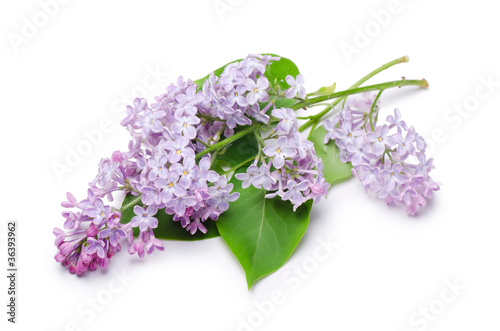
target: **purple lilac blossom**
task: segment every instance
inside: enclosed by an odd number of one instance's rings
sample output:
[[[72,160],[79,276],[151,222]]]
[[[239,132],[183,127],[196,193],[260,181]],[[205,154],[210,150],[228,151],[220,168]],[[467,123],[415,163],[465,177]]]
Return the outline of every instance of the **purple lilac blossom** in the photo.
[[[245,86],[249,92],[247,96],[247,100],[250,105],[252,105],[258,102],[266,102],[269,98],[267,91],[267,89],[269,86],[269,82],[266,77],[259,77],[256,82],[252,79],[248,78],[245,81]]]
[[[325,121],[324,126],[328,133],[324,141],[334,140],[339,149],[339,154],[343,162],[350,162],[353,166],[352,172],[363,184],[368,192],[372,192],[380,198],[385,199],[386,205],[404,205],[407,213],[414,216],[427,202],[440,187],[429,175],[430,171],[434,168],[431,157],[428,161],[425,156],[426,145],[425,140],[402,120],[400,111],[396,109],[393,115],[389,115],[386,120],[386,124],[378,125],[372,130],[370,122],[370,113],[375,95],[363,94],[361,98],[348,100],[343,110],[330,121]],[[374,123],[378,115],[378,104],[373,109],[372,120]]]
[[[285,94],[287,98],[293,98],[298,94],[300,98],[305,98],[306,94],[306,90],[305,89],[302,85],[305,83],[305,79],[303,75],[299,73],[294,80],[293,76],[289,75],[285,78],[287,83],[290,85],[290,88],[285,91]]]
[[[97,176],[89,185],[86,198],[78,200],[69,192],[63,208],[74,208],[63,212],[64,229],[55,228],[56,261],[67,267],[71,273],[80,274],[88,270],[107,267],[112,256],[121,249],[122,241],[128,242],[128,252],[142,257],[156,250],[163,250],[163,245],[154,235],[154,230],[158,225],[157,213],[167,213],[191,234],[208,231],[203,222],[216,220],[240,194],[232,192],[233,184],[227,184],[227,177],[210,170],[213,158],[209,153],[199,160],[194,158],[207,147],[233,135],[238,126],[251,124],[255,122],[270,123],[270,115],[279,120],[279,132],[273,132],[266,144],[279,141],[281,145],[266,146],[266,151],[274,156],[264,156],[264,162],[255,165],[245,183],[268,191],[283,198],[286,193],[296,208],[307,199],[316,199],[325,195],[328,185],[322,177],[320,161],[307,141],[298,136],[295,112],[290,109],[275,110],[274,103],[258,104],[269,100],[270,84],[265,76],[266,66],[280,58],[265,55],[250,55],[241,61],[228,65],[219,77],[212,73],[202,86],[181,77],[151,104],[141,98],[136,98],[132,106],[128,106],[122,124],[132,137],[125,152],[115,151],[111,158],[103,158],[99,164]],[[119,209],[105,204],[103,198],[113,201],[113,195],[118,191],[126,193],[134,201]],[[293,85],[300,97],[305,92],[301,86],[303,78],[297,76]],[[125,209],[133,209],[135,216],[130,220],[122,220]],[[134,228],[139,229],[139,235],[134,238]],[[418,172],[424,173],[428,169],[422,166]],[[411,196],[411,191],[404,196]]]
[[[114,226],[110,227],[108,227],[102,230],[98,235],[100,239],[109,238],[110,244],[116,247],[118,244],[119,240],[127,237],[127,233],[122,229],[118,227]]]
[[[266,141],[266,145],[262,150],[266,156],[271,157],[273,161],[273,165],[277,170],[284,166],[286,158],[294,157],[297,153],[294,148],[289,146],[288,137],[282,136],[277,139],[270,139]]]
[[[276,131],[280,130],[284,132],[286,134],[291,132],[291,130],[297,130],[297,123],[296,119],[297,119],[295,112],[291,109],[287,108],[278,108],[280,109],[275,109],[272,111],[272,115],[276,118],[280,119],[277,126],[275,128]]]
[[[241,185],[244,189],[251,185],[258,189],[263,189],[267,191],[266,198],[274,198],[278,196],[285,200],[290,200],[295,210],[307,200],[312,199],[317,202],[327,194],[330,184],[325,181],[323,177],[321,160],[317,158],[313,144],[302,136],[298,130],[297,119],[292,109],[281,108],[272,110],[272,116],[280,121],[264,142],[263,153],[260,166],[257,160],[247,168],[247,172],[236,174],[236,178],[243,181]]]
[[[259,174],[259,168],[254,164],[252,164],[252,165],[248,167],[246,173],[239,173],[234,176],[238,179],[242,181],[242,188],[246,188],[250,186],[255,177]]]
[[[152,229],[157,227],[158,223],[158,219],[154,217],[158,210],[156,204],[151,204],[145,209],[137,204],[134,208],[134,212],[136,216],[133,217],[131,221],[131,227],[136,227],[138,226],[141,232],[147,231],[150,227]]]

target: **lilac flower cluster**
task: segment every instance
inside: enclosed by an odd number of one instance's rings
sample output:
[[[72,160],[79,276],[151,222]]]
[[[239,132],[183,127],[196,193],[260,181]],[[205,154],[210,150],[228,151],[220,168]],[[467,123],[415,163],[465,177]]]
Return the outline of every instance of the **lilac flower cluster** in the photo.
[[[65,220],[63,229],[54,228],[55,242],[58,252],[54,258],[76,274],[107,267],[112,256],[122,248],[122,241],[127,240],[129,253],[142,257],[156,250],[164,250],[163,243],[154,236],[162,215],[170,215],[172,220],[191,234],[207,232],[206,221],[216,221],[241,194],[234,192],[227,176],[241,168],[235,176],[241,183],[242,188],[254,187],[266,191],[266,199],[278,197],[291,203],[294,211],[309,199],[317,202],[326,194],[330,186],[323,176],[323,164],[316,154],[313,144],[300,134],[294,109],[275,106],[280,99],[294,99],[295,108],[317,104],[318,100],[307,99],[303,75],[287,76],[285,80],[289,87],[282,92],[282,80],[269,81],[266,75],[267,66],[280,58],[267,55],[250,55],[240,61],[227,65],[219,77],[212,72],[201,85],[181,77],[151,104],[139,97],[126,110],[126,116],[121,122],[131,135],[127,152],[115,151],[110,158],[103,158],[99,163],[97,176],[89,184],[86,198],[79,201],[69,192],[62,206],[68,209],[61,214]],[[327,132],[324,142],[334,140],[340,151],[340,159],[353,165],[352,173],[363,183],[367,191],[374,192],[389,205],[405,205],[407,213],[413,215],[439,190],[439,185],[430,178],[429,173],[434,168],[432,159],[426,160],[424,139],[403,121],[397,108],[384,125],[377,125],[379,95],[364,94],[362,99],[349,99],[340,113],[323,124]],[[224,163],[214,161],[232,143],[245,134],[255,135],[258,152],[238,165],[222,169]],[[117,192],[126,197],[120,209],[111,205]]]
[[[398,108],[394,112],[394,116],[389,114],[385,124],[375,125],[379,110],[378,103],[374,105],[375,96],[365,93],[361,99],[348,99],[343,110],[330,121],[324,121],[324,127],[327,132],[324,141],[334,140],[340,151],[341,160],[345,163],[350,161],[353,167],[352,172],[363,184],[366,190],[373,192],[385,200],[388,205],[404,205],[408,214],[413,215],[433,196],[433,192],[439,190],[439,185],[430,178],[429,173],[434,167],[432,158],[427,159],[425,155],[426,144],[422,136],[417,133],[413,127],[409,127],[402,119]]]
[[[65,220],[64,229],[54,228],[55,244],[59,251],[55,256],[55,260],[69,267],[70,272],[79,274],[87,270],[94,270],[98,267],[106,268],[112,255],[121,249],[120,240],[127,239],[129,244],[128,252],[142,257],[156,249],[163,250],[163,244],[154,236],[154,230],[158,225],[157,213],[171,214],[173,219],[193,235],[198,230],[206,234],[207,229],[203,224],[207,219],[216,220],[229,207],[229,203],[238,199],[240,193],[232,193],[233,184],[228,184],[226,175],[220,175],[211,169],[214,156],[204,150],[222,140],[222,136],[229,137],[233,135],[238,126],[248,126],[256,121],[267,124],[270,119],[268,112],[274,104],[270,102],[261,109],[262,103],[269,101],[270,84],[264,74],[268,64],[279,59],[271,56],[250,55],[241,61],[229,64],[219,78],[212,73],[200,88],[191,80],[184,81],[181,77],[150,105],[145,99],[137,98],[132,105],[126,108],[126,116],[121,123],[132,135],[127,152],[114,152],[111,158],[103,158],[99,165],[97,177],[89,184],[88,197],[78,202],[70,192],[62,207],[77,209],[63,212]],[[326,193],[326,186],[321,175],[321,163],[315,156],[312,145],[298,135],[295,115],[291,110],[274,109],[271,114],[280,120],[276,143],[272,139],[266,140],[262,158],[271,157],[274,171],[269,164],[260,169],[268,172],[253,184],[269,190],[298,206],[309,197],[315,199]],[[119,210],[103,203],[104,197],[113,202],[113,193],[118,191],[137,197],[130,203]],[[282,94],[304,97],[303,78],[298,76],[295,81],[290,75],[291,87]],[[135,215],[128,224],[121,223],[121,213],[132,206]],[[133,228],[138,228],[139,235],[134,239]],[[284,148],[281,154],[278,147]]]
[[[294,210],[307,200],[312,199],[317,203],[322,196],[327,196],[327,191],[330,186],[323,177],[322,170],[322,162],[317,157],[312,143],[303,137],[298,130],[296,114],[292,109],[284,108],[279,108],[272,111],[272,117],[279,120],[272,132],[262,144],[264,145],[260,158],[261,164],[258,168],[258,159],[247,169],[246,173],[240,173],[235,175],[237,179],[242,180],[242,187],[245,188],[251,185],[259,189],[263,188],[269,192],[265,198],[272,198],[279,195],[283,200],[289,200],[293,205]]]
[[[68,208],[73,208],[79,211],[66,211],[62,213],[66,220],[64,224],[65,231],[56,227],[53,232],[56,237],[55,244],[59,250],[55,257],[56,261],[68,266],[71,273],[80,274],[88,270],[94,270],[99,267],[106,268],[111,257],[117,252],[121,250],[121,246],[118,240],[131,236],[131,229],[130,224],[123,225],[119,223],[121,215],[119,211],[113,210],[110,206],[104,205],[102,198],[111,191],[102,190],[92,184],[92,188],[88,190],[87,198],[78,202],[71,193],[67,193],[67,197],[68,201],[63,202],[62,206]],[[101,162],[101,165],[105,164],[110,165],[105,162]]]

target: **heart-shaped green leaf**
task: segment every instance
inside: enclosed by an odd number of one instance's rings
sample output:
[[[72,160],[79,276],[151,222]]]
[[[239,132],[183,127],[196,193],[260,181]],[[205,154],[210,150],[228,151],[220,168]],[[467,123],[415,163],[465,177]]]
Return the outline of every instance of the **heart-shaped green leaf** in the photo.
[[[241,189],[241,182],[234,178],[230,181],[235,184],[234,190],[240,193],[239,199],[232,203],[229,209],[220,216],[216,224],[221,235],[245,270],[249,290],[258,279],[279,269],[288,259],[304,234],[308,226],[311,206],[311,200],[301,206],[294,212],[290,201],[282,201],[280,197],[269,199],[265,198],[266,191],[252,186],[245,189]]]

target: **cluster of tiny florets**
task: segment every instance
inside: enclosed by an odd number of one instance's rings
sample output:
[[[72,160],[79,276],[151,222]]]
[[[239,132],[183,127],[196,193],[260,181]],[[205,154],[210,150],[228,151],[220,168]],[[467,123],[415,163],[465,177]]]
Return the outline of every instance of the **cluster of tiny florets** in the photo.
[[[239,196],[225,174],[220,174],[212,170],[213,156],[204,150],[234,134],[237,129],[254,123],[269,124],[271,119],[279,123],[271,133],[256,127],[256,134],[268,135],[259,142],[261,149],[254,163],[248,167],[248,178],[243,179],[242,187],[252,185],[269,191],[268,197],[279,196],[284,200],[290,200],[296,208],[307,199],[317,199],[326,193],[328,186],[322,177],[321,161],[317,159],[311,144],[298,133],[295,113],[289,109],[275,107],[273,102],[269,102],[270,93],[280,93],[282,97],[304,97],[303,76],[286,77],[291,87],[284,91],[275,91],[264,74],[267,66],[280,58],[258,55],[250,55],[241,61],[227,65],[220,77],[212,73],[201,86],[181,77],[151,104],[139,97],[126,110],[126,116],[121,123],[132,135],[127,152],[115,151],[112,156],[101,160],[96,178],[90,183],[86,199],[79,201],[69,192],[62,206],[69,209],[62,214],[66,220],[62,229],[54,228],[55,244],[59,250],[54,259],[69,267],[70,272],[79,274],[98,267],[106,268],[114,253],[121,250],[120,240],[128,239],[128,253],[136,253],[141,257],[163,248],[162,242],[155,237],[154,230],[158,225],[157,213],[166,213],[193,235],[198,231],[206,233],[205,221],[217,219]],[[113,194],[119,190],[135,198],[133,208],[135,216],[127,223],[121,223],[121,210],[105,204],[104,200],[113,201]],[[139,232],[134,238],[134,228]]]
[[[352,172],[363,184],[367,191],[373,192],[380,198],[384,199],[388,205],[404,205],[408,214],[413,215],[433,196],[433,192],[439,190],[439,185],[430,177],[429,173],[434,167],[432,158],[427,159],[425,154],[426,146],[425,140],[414,129],[401,119],[400,111],[396,109],[393,115],[388,116],[385,124],[375,125],[378,114],[378,104],[374,104],[375,95],[365,94],[359,99],[349,99],[342,111],[330,121],[325,121],[324,126],[327,132],[324,141],[334,140],[340,151],[340,157],[343,162],[350,162],[353,167]]]

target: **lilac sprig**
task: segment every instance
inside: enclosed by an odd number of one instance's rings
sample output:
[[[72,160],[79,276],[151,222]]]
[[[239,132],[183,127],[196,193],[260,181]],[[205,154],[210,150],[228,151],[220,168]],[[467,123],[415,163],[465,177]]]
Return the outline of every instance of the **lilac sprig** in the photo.
[[[71,193],[67,193],[68,201],[63,202],[62,206],[68,208],[76,209],[77,211],[66,211],[62,213],[66,220],[63,226],[65,230],[56,227],[53,232],[56,237],[54,244],[58,247],[59,251],[55,256],[55,260],[69,267],[69,271],[72,273],[80,274],[88,270],[95,270],[99,267],[104,268],[108,266],[109,260],[115,253],[121,250],[120,240],[126,238],[130,228],[130,224],[120,224],[121,213],[109,206],[103,204],[102,198],[109,193],[102,191],[97,194],[93,191],[97,188],[94,186],[87,192],[87,198],[78,202]]]
[[[174,222],[191,234],[207,232],[206,221],[216,221],[239,196],[227,177],[241,167],[247,167],[246,171],[235,174],[244,189],[250,186],[266,191],[266,198],[279,198],[291,202],[294,210],[310,199],[316,202],[326,195],[330,185],[323,176],[323,162],[317,156],[312,143],[303,137],[300,131],[311,124],[317,124],[328,108],[316,115],[308,117],[309,121],[299,128],[294,110],[311,106],[335,95],[324,95],[314,98],[307,98],[302,75],[285,77],[289,88],[282,92],[276,81],[269,81],[265,74],[269,64],[280,58],[267,55],[250,55],[242,60],[227,65],[219,76],[211,73],[201,86],[181,77],[151,104],[139,97],[126,110],[126,116],[121,122],[131,135],[126,153],[118,151],[100,161],[96,177],[90,182],[86,197],[79,201],[69,192],[62,206],[69,209],[61,213],[65,219],[63,229],[54,228],[55,244],[58,249],[55,259],[76,274],[107,267],[112,256],[120,250],[123,242],[128,241],[128,252],[143,257],[155,251],[164,249],[162,242],[154,236],[162,213],[170,216]],[[401,119],[399,112],[387,118],[387,124],[375,127],[378,112],[377,103],[370,96],[360,100],[349,100],[344,110],[331,121],[324,122],[327,133],[325,140],[333,139],[339,147],[341,160],[354,164],[353,172],[363,183],[367,189],[376,193],[390,204],[406,204],[408,214],[414,214],[439,187],[427,174],[433,169],[432,159],[426,161],[424,140]],[[255,134],[258,144],[257,155],[228,170],[218,173],[212,170],[214,159],[232,143],[246,134]],[[104,200],[114,201],[118,192],[128,197],[131,201],[118,209]],[[293,99],[293,105],[288,108],[277,108],[275,102],[281,98]],[[406,81],[382,84],[383,88],[394,87],[398,84],[428,84],[424,81]],[[126,216],[131,208],[134,213],[133,217]]]
[[[193,81],[180,78],[150,105],[145,99],[137,98],[131,106],[127,106],[126,116],[121,123],[131,134],[127,152],[115,152],[111,158],[103,158],[99,164],[97,177],[90,183],[87,198],[78,202],[69,192],[63,206],[74,210],[62,212],[65,219],[64,229],[54,228],[58,250],[56,260],[69,268],[70,272],[80,274],[87,270],[94,270],[98,267],[106,268],[112,255],[121,249],[120,241],[127,239],[129,246],[128,251],[141,257],[163,248],[161,241],[155,238],[154,231],[158,224],[157,213],[166,213],[190,233],[207,232],[204,222],[217,219],[240,194],[232,192],[234,185],[229,183],[225,174],[221,175],[210,169],[212,164],[212,155],[203,151],[234,134],[235,129],[258,122],[268,124],[270,118],[267,114],[273,104],[269,103],[261,109],[259,103],[269,100],[270,83],[264,75],[267,65],[280,58],[258,55],[250,55],[241,61],[229,64],[219,78],[212,73],[200,89]],[[118,191],[137,197],[133,202],[118,209],[104,203],[103,198],[113,201],[113,194]],[[121,223],[121,214],[132,207],[135,215],[128,224]],[[136,237],[132,236],[135,227],[140,234]]]
[[[417,133],[413,127],[409,127],[401,118],[400,110],[396,109],[393,115],[388,116],[385,124],[374,125],[378,116],[378,97],[367,93],[358,99],[349,99],[340,113],[334,116],[332,120],[324,122],[324,127],[327,132],[324,143],[334,140],[339,149],[342,162],[349,162],[353,165],[352,172],[363,184],[366,190],[374,193],[380,198],[385,199],[386,205],[404,205],[408,215],[413,215],[433,197],[433,192],[439,190],[439,184],[432,180],[429,174],[434,167],[432,158],[428,159],[425,154],[426,144],[424,138]]]

